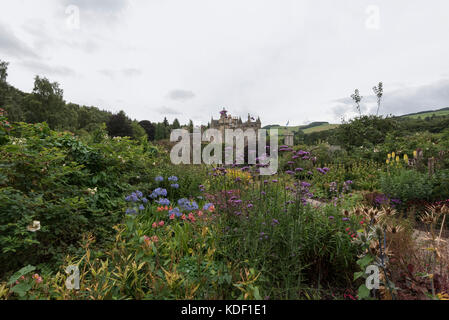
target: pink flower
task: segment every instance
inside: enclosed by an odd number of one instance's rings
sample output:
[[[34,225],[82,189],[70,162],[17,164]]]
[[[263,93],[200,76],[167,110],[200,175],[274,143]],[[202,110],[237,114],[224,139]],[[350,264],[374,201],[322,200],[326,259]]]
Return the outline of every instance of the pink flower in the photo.
[[[175,216],[175,214],[171,214],[170,216],[170,220],[174,220]]]
[[[181,220],[186,220],[187,219],[184,213],[181,218],[183,219]]]
[[[155,221],[152,225],[153,228],[156,228],[157,226],[156,222]]]
[[[203,216],[203,212],[202,211],[198,211],[197,215],[200,217]]]
[[[152,236],[151,240],[156,243],[160,240],[158,238],[155,234],[155,236]]]
[[[164,221],[160,221],[159,224],[159,226],[162,226],[160,227],[164,226],[165,222]]]

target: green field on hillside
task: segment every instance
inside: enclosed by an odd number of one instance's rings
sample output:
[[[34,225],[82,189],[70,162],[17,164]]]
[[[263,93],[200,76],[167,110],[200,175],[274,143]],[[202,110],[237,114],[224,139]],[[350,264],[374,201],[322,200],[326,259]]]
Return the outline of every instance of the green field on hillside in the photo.
[[[315,132],[319,132],[328,130],[333,129],[339,126],[338,124],[321,124],[323,125],[316,126],[309,128],[302,129],[303,128],[308,126],[287,126],[289,127],[281,126],[272,126],[271,129],[278,129],[278,133],[279,135],[283,135],[286,129],[291,132],[298,132],[300,129],[306,134],[309,134]]]
[[[310,128],[305,129],[302,131],[306,134],[309,134],[315,132],[319,132],[334,129],[338,127],[340,125],[338,124],[325,124],[323,125],[322,125]]]
[[[423,113],[413,114],[405,115],[401,117],[403,117],[416,119],[419,118],[423,119],[427,117],[432,117],[432,115],[439,116],[449,116],[449,109],[443,109],[441,110],[431,111]]]

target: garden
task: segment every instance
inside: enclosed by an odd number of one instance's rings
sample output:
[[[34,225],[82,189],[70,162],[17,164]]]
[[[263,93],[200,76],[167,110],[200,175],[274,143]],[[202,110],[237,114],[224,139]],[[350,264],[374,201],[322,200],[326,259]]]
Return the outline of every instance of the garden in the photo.
[[[279,170],[275,176],[259,175],[261,165],[171,165],[169,143],[153,143],[145,139],[109,136],[104,125],[89,133],[77,135],[67,131],[54,131],[45,123],[8,122],[6,111],[0,112],[0,299],[42,299],[61,300],[134,299],[363,300],[380,300],[449,299],[449,249],[448,245],[449,201],[449,133],[414,133],[405,137],[389,136],[382,142],[364,147],[337,149],[325,142],[279,147]],[[369,286],[373,274],[378,277],[378,288]],[[73,269],[77,270],[79,283],[71,282]]]

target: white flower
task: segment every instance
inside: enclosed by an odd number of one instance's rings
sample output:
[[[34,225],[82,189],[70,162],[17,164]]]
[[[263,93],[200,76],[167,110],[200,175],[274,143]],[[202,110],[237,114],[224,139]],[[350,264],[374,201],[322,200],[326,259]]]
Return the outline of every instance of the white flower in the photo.
[[[32,224],[27,226],[27,230],[31,232],[35,232],[39,230],[40,230],[41,226],[40,225],[40,221],[33,221],[33,223]]]
[[[88,194],[95,195],[97,191],[97,187],[96,187],[92,189],[90,188],[89,188],[86,190],[90,193]]]

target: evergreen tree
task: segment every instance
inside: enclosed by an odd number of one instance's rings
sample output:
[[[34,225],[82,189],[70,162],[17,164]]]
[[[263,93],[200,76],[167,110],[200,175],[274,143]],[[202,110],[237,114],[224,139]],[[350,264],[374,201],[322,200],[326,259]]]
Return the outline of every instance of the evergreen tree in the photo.
[[[111,116],[106,124],[109,136],[114,137],[118,136],[123,137],[127,136],[129,137],[133,137],[133,132],[132,121],[128,118],[124,112],[125,111],[120,111],[119,113],[112,115]]]
[[[180,124],[178,119],[176,118],[175,118],[172,125],[172,129],[178,129],[180,128]]]
[[[154,141],[155,139],[155,128],[154,124],[147,120],[142,120],[144,121],[140,121],[139,124],[145,131],[147,135],[149,141]]]

